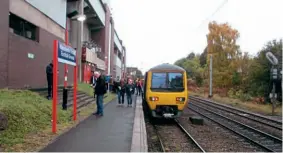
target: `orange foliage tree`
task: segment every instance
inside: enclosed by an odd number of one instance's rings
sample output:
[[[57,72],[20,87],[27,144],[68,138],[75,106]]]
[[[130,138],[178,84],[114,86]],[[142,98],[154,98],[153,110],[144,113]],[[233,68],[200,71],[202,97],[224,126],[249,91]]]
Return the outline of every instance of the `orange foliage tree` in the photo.
[[[232,85],[232,78],[234,73],[240,68],[238,64],[238,60],[241,55],[240,48],[238,44],[237,46],[237,39],[238,39],[240,35],[238,31],[237,30],[232,28],[228,23],[219,24],[214,21],[215,22],[210,22],[208,27],[209,31],[207,35],[207,59],[209,64],[209,56],[212,55],[213,57],[213,80],[214,86],[224,88],[231,87]]]

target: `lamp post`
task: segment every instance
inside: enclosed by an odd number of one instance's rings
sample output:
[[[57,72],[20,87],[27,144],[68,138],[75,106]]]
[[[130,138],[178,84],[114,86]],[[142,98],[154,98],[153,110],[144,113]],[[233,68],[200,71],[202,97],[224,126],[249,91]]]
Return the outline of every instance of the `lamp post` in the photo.
[[[78,37],[77,42],[78,40],[77,45],[78,58],[79,72],[79,81],[82,82],[82,64],[81,60],[82,50],[83,32],[83,21],[87,18],[84,15],[84,0],[80,0],[79,3],[79,18],[78,16],[77,20],[80,21],[78,25]]]
[[[210,68],[209,69],[210,73],[210,77],[209,90],[209,98],[213,97],[212,96],[212,67],[213,69],[212,64],[212,54],[210,54]]]

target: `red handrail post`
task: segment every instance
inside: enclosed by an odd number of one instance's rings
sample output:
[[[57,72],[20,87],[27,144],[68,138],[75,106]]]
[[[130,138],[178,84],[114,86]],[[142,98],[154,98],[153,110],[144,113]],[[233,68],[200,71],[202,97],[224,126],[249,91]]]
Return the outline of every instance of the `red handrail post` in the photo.
[[[57,84],[58,84],[57,82],[58,76],[57,72],[58,68],[58,41],[56,40],[54,40],[53,49],[53,83],[52,90],[53,88],[52,95],[53,95],[52,98],[53,99],[52,104],[52,132],[55,133],[56,133],[57,116]]]
[[[64,64],[64,88],[68,87],[67,86],[67,80],[68,66],[67,64]],[[65,44],[68,45],[68,29],[67,25],[68,21],[66,20],[65,36]]]
[[[78,55],[76,52],[76,66],[74,66],[74,86],[73,91],[74,89],[73,94],[74,92],[73,97],[74,95],[73,100],[74,98],[73,105],[73,119],[75,122],[77,115],[76,117],[77,113],[77,96],[76,98],[77,94],[77,67],[78,69],[77,65],[78,63],[77,58],[78,60],[77,55]]]

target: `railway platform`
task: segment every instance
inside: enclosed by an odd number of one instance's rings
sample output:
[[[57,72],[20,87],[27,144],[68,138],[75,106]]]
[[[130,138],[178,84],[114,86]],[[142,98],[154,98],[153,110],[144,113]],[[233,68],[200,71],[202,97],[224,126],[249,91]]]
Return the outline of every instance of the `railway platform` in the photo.
[[[104,109],[104,117],[97,117],[93,115],[90,116],[74,128],[59,137],[53,142],[40,151],[43,152],[119,152],[142,151],[147,151],[147,145],[146,138],[145,125],[144,121],[141,101],[141,97],[133,96],[133,107],[126,107],[126,103],[124,107],[117,107],[117,99],[114,100],[107,104]]]

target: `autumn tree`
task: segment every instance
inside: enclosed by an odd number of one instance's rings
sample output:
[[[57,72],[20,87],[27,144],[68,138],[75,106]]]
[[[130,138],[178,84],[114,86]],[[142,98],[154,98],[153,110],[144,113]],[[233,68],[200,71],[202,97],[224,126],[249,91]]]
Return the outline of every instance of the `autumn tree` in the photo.
[[[207,35],[207,55],[212,54],[213,58],[213,69],[214,85],[218,86],[219,87],[228,87],[232,86],[232,82],[233,74],[237,71],[238,67],[236,62],[239,55],[241,55],[240,51],[239,50],[239,45],[237,45],[237,40],[240,36],[238,31],[237,30],[232,28],[228,23],[220,24],[219,24],[215,22],[211,22],[208,27],[209,31]],[[209,56],[207,56],[207,57],[209,61]]]
[[[200,64],[203,68],[207,63],[206,64],[207,60],[206,62],[207,59],[207,46],[201,54],[200,57]]]

